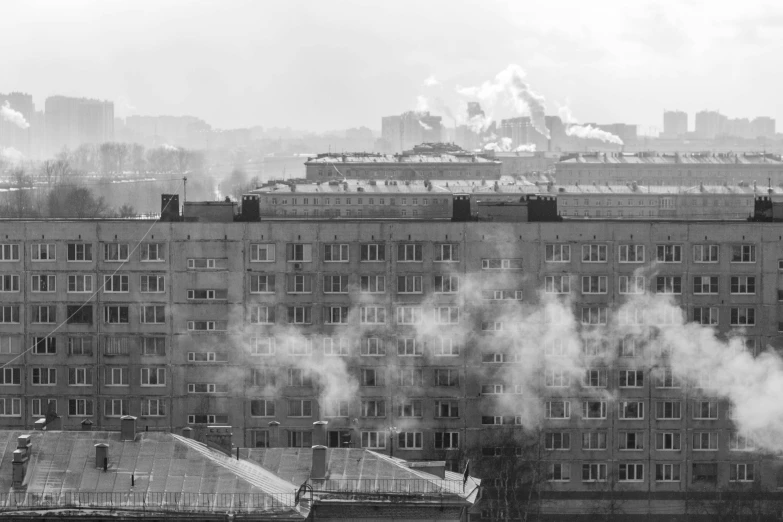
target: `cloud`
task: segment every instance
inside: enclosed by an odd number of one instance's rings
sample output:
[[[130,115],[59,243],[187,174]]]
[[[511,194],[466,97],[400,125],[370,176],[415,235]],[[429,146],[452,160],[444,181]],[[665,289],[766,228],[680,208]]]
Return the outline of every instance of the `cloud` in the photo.
[[[426,87],[431,87],[435,86],[440,85],[440,82],[436,79],[434,75],[430,75],[429,77],[425,79],[423,85]]]
[[[6,100],[0,108],[0,116],[5,120],[13,124],[22,129],[26,129],[30,126],[29,124],[21,113],[11,108],[10,102]]]

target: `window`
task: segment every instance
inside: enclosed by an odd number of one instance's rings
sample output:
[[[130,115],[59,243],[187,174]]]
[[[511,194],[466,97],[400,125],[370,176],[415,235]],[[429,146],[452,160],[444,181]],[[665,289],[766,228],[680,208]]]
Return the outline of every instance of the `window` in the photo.
[[[459,432],[435,432],[434,436],[435,438],[435,449],[459,449]]]
[[[385,386],[385,381],[383,371],[382,369],[370,368],[361,368],[361,385],[370,387]]]
[[[287,291],[289,294],[308,293],[312,293],[312,276],[308,274],[287,274]]]
[[[57,399],[32,399],[31,402],[32,417],[43,417],[50,411],[56,414],[57,410]]]
[[[128,368],[124,367],[105,367],[105,386],[128,386]]]
[[[418,275],[397,276],[397,289],[398,293],[422,293],[422,276]]]
[[[718,263],[719,253],[719,245],[715,244],[708,245],[693,245],[693,261],[696,263]]]
[[[223,258],[218,259],[216,258],[189,258],[187,261],[187,267],[189,270],[210,269],[225,269],[226,265],[227,259]]]
[[[31,278],[31,288],[32,292],[43,292],[50,293],[56,291],[56,276],[52,274],[48,274],[44,275],[33,275]]]
[[[67,261],[72,262],[88,262],[93,260],[92,251],[92,244],[86,243],[67,243]]]
[[[386,436],[385,432],[381,431],[361,431],[361,447],[369,449],[386,449]]]
[[[618,404],[618,412],[620,420],[640,420],[644,418],[644,403],[635,401],[620,401]]]
[[[258,356],[269,356],[275,354],[275,339],[268,337],[263,337],[259,338],[251,338],[251,355]]]
[[[166,415],[165,399],[147,399],[145,398],[141,400],[141,417],[161,417]]]
[[[455,262],[459,261],[459,244],[435,244],[435,262]]]
[[[349,401],[332,400],[330,401],[326,401],[324,405],[324,417],[349,417]]]
[[[545,244],[545,262],[550,263],[561,263],[570,262],[571,254],[571,250],[570,245],[564,244]]]
[[[225,393],[228,391],[228,387],[226,384],[204,383],[188,383],[187,385],[188,393],[194,393],[198,394],[203,393]]]
[[[682,263],[682,250],[681,245],[657,245],[657,256],[656,261],[660,263]]]
[[[584,376],[582,385],[585,387],[607,387],[607,369],[587,369]]]
[[[288,417],[312,417],[312,400],[307,400],[297,399],[295,400],[288,400]]]
[[[363,417],[385,417],[386,415],[385,400],[380,400],[377,399],[373,400],[365,400],[361,401],[361,411],[360,415]]]
[[[606,481],[607,471],[607,464],[601,463],[584,463],[582,466],[582,482],[602,482]]]
[[[34,337],[33,353],[37,355],[51,355],[56,354],[56,337],[47,336],[45,337]]]
[[[127,293],[129,290],[129,275],[115,274],[113,275],[104,275],[104,292],[119,293]]]
[[[718,276],[694,276],[693,281],[693,293],[697,295],[718,294]]]
[[[636,388],[643,387],[644,383],[644,370],[620,370],[618,373],[618,384],[620,388]]]
[[[453,307],[445,306],[443,307],[437,307],[434,309],[435,317],[435,324],[444,325],[454,325],[459,324],[460,311],[459,307]]]
[[[582,325],[603,325],[607,324],[608,311],[607,307],[601,306],[590,306],[586,307],[582,307]]]
[[[348,281],[348,275],[325,275],[323,280],[324,284],[324,293],[347,293]]]
[[[52,261],[56,260],[56,248],[54,243],[38,243],[31,245],[31,257],[32,261]],[[11,260],[18,260],[18,251],[16,258]],[[9,245],[3,245],[4,250]]]
[[[362,306],[360,309],[360,324],[385,324],[386,322],[385,307],[381,306]]]
[[[295,447],[310,448],[312,445],[312,431],[288,431],[288,447]]]
[[[324,246],[324,262],[349,262],[349,244],[328,244]]]
[[[731,245],[732,252],[731,263],[756,263],[756,250],[755,245]]]
[[[213,425],[220,424],[228,424],[229,420],[229,415],[209,414],[189,414],[188,417],[188,424],[209,424]]]
[[[261,305],[254,305],[250,307],[250,320],[251,324],[275,324],[275,306]]]
[[[656,401],[656,418],[660,420],[679,420],[681,417],[681,405],[679,401]]]
[[[618,432],[619,448],[621,450],[640,450],[644,449],[644,431],[622,431]]]
[[[419,262],[423,260],[422,251],[422,244],[417,244],[410,243],[406,244],[397,244],[397,258],[398,262]]]
[[[141,356],[164,356],[165,354],[166,337],[142,337],[141,342]]]
[[[618,470],[618,480],[621,482],[640,482],[644,481],[644,465],[640,463],[620,463]]]
[[[570,462],[565,462],[563,463],[551,463],[549,464],[547,480],[554,482],[566,482],[570,481]]]
[[[557,275],[555,276],[545,276],[545,292],[549,294],[570,294],[570,276],[566,275]]]
[[[562,401],[545,401],[545,419],[570,419],[570,402],[560,400]]]
[[[362,244],[360,247],[360,260],[364,262],[376,262],[385,261],[385,245],[381,244]]]
[[[453,338],[439,336],[432,340],[432,348],[434,356],[443,357],[450,357],[459,356],[460,352],[459,344],[454,342]]]
[[[265,274],[263,275],[250,275],[250,293],[254,294],[263,293],[275,293],[275,276]]]
[[[104,354],[109,356],[124,355],[129,355],[129,351],[130,337],[111,336],[113,337],[104,337]]]
[[[397,312],[397,324],[404,325],[422,324],[422,308],[413,306],[398,306],[396,310]]]
[[[312,244],[306,244],[298,243],[296,244],[287,244],[286,246],[288,262],[312,262]]]
[[[326,306],[324,309],[324,324],[338,325],[341,324],[347,324],[348,320],[349,308],[346,306]]]
[[[618,280],[619,294],[644,294],[646,286],[644,276],[619,276]]]
[[[288,309],[288,324],[312,324],[312,315],[310,306],[289,306]]]
[[[190,321],[187,321],[187,329],[190,331],[225,331],[227,328],[227,321],[199,320],[194,320]]]
[[[250,262],[275,262],[275,245],[271,243],[256,243],[250,245]]]
[[[14,398],[6,397],[4,398],[0,398],[0,416],[8,416],[21,417],[21,398]]]
[[[15,261],[19,261],[20,258],[19,253],[19,244],[0,244],[0,261],[4,262]]]
[[[658,431],[655,433],[656,441],[656,450],[661,451],[681,451],[681,434],[678,432]]]
[[[693,432],[693,450],[704,451],[717,451],[718,447],[718,432]]]
[[[67,305],[66,310],[66,320],[67,324],[81,324],[90,325],[93,321],[93,308],[89,305]]]
[[[434,384],[437,386],[459,386],[459,370],[453,369],[434,369]]]
[[[569,387],[571,383],[569,370],[557,368],[559,369],[545,369],[544,372],[545,386],[548,387],[561,387],[559,388]]]
[[[397,375],[397,385],[401,387],[411,387],[416,386],[418,387],[423,385],[423,370],[420,368],[407,367],[405,368],[399,368]]]
[[[68,277],[68,284],[67,293],[91,293],[93,290],[93,276],[90,274],[70,274]],[[17,287],[18,285],[18,279],[17,281]]]
[[[297,387],[312,387],[312,378],[309,372],[304,371],[306,370],[295,368],[288,368],[288,386]]]
[[[144,324],[163,324],[166,322],[165,305],[143,305],[141,308],[141,313],[140,322]]]
[[[19,275],[6,274],[4,275],[0,275],[0,292],[19,292],[20,288],[20,284],[19,283],[20,279]]]
[[[733,451],[751,451],[756,449],[756,445],[753,439],[750,437],[742,435],[737,432],[731,432],[730,436],[730,440],[729,449]]]
[[[56,368],[42,367],[32,367],[32,384],[37,385],[52,386],[57,384],[57,372]]]
[[[141,368],[141,377],[140,386],[166,386],[166,373],[165,368],[161,367],[155,368]]]
[[[385,293],[385,276],[381,275],[362,275],[360,278],[360,286],[361,292],[368,293]]]
[[[417,342],[417,338],[397,338],[397,352],[398,356],[423,356],[421,343]]]
[[[34,305],[32,308],[32,315],[31,322],[35,324],[47,324],[56,323],[56,305]]]
[[[681,276],[656,276],[656,292],[666,294],[682,294],[682,280]]]
[[[741,294],[748,295],[755,294],[755,276],[730,276],[730,290],[731,294]]]
[[[270,447],[270,434],[269,430],[252,430],[252,447],[259,448],[266,448]]]
[[[458,293],[460,286],[460,281],[459,276],[453,275],[449,276],[441,275],[436,275],[434,278],[434,293]]]
[[[636,357],[636,340],[632,337],[627,337],[620,340],[619,347],[619,353],[620,357]]]
[[[375,337],[371,337],[362,340],[361,345],[361,356],[386,356],[386,348],[385,343],[380,339]]]
[[[607,401],[583,401],[582,415],[583,419],[605,419],[607,416]]]
[[[422,417],[422,400],[412,400],[408,399],[398,403],[397,408],[397,416],[402,417]]]
[[[93,401],[90,399],[68,399],[68,412],[69,416],[93,416]]]
[[[104,413],[106,417],[118,417],[128,415],[129,413],[128,405],[129,401],[126,399],[107,399],[104,403],[105,406]]]
[[[693,307],[693,321],[699,324],[706,325],[718,325],[718,307]]]
[[[729,482],[750,482],[754,481],[754,464],[750,463],[729,463]]]
[[[718,420],[718,401],[710,401],[696,400],[693,405],[693,418],[699,420]]]
[[[482,259],[482,270],[519,270],[523,268],[523,260],[518,258],[514,259],[509,259],[492,258],[488,259]]]
[[[435,418],[455,418],[459,417],[459,405],[458,401],[436,401],[435,406]]]
[[[730,308],[730,322],[731,326],[755,326],[755,308],[747,307]]]
[[[708,483],[717,483],[717,463],[692,463],[692,479],[693,483],[697,483],[701,482]]]
[[[423,449],[423,441],[422,432],[402,432],[398,434],[398,449]]]
[[[140,291],[143,293],[161,293],[165,292],[165,275],[142,275],[140,281]]]
[[[619,245],[619,263],[644,263],[645,259],[645,250],[644,245],[635,245]]]
[[[323,351],[325,356],[349,356],[349,346],[348,339],[342,338],[325,337],[322,341]]]
[[[130,248],[128,243],[106,243],[104,246],[104,261],[111,262],[121,262],[128,261]]]
[[[0,370],[0,385],[21,385],[21,367],[5,367]]]
[[[582,294],[607,294],[607,276],[582,276]]]
[[[550,451],[557,450],[561,450],[565,451],[570,450],[570,432],[545,432],[545,449]]]
[[[165,243],[142,243],[140,249],[140,260],[146,262],[161,262],[165,261]]]
[[[608,246],[601,244],[590,244],[586,245],[582,245],[582,262],[593,263],[606,263],[608,258]]]

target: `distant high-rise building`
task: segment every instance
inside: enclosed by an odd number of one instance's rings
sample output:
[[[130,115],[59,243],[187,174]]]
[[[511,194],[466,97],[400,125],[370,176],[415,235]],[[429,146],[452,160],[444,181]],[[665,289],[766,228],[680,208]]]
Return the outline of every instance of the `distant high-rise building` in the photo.
[[[712,139],[721,134],[725,133],[728,121],[727,117],[716,111],[710,111],[705,110],[695,114],[695,131],[696,137],[703,139]]]
[[[675,111],[664,111],[664,128],[663,133],[665,138],[676,138],[685,136],[688,131],[688,116],[686,112],[677,110]]]
[[[202,120],[193,116],[144,116],[136,115],[127,117],[125,121],[125,132],[131,141],[136,141],[147,146],[160,146],[165,144],[173,146],[190,147],[194,145],[190,140],[192,125],[196,124],[200,128],[207,124]]]
[[[62,96],[53,96],[46,99],[45,104],[46,132],[46,148],[49,155],[60,151],[64,147],[74,149],[85,143],[91,143],[95,144],[114,140],[114,102],[82,98],[74,98]]]
[[[8,114],[17,113],[23,118],[11,116],[6,117],[0,116],[0,148],[13,148],[29,157],[34,148],[32,141],[33,135],[32,126],[35,118],[35,109],[31,94],[12,92],[8,94],[0,94],[0,109],[7,104]]]
[[[774,137],[776,130],[776,122],[774,118],[766,117],[757,117],[752,120],[750,124],[750,130],[751,138],[764,137]]]
[[[416,145],[426,142],[442,142],[442,118],[426,112],[408,111],[399,116],[382,117],[382,139],[387,153],[395,153],[411,149]]]

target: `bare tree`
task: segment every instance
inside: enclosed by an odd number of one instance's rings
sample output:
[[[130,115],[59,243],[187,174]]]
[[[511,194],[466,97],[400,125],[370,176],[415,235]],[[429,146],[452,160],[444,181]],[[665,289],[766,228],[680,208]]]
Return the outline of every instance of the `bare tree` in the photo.
[[[16,169],[11,173],[12,185],[12,189],[4,213],[9,217],[20,218],[31,217],[35,217],[35,211],[31,195],[33,185],[32,180],[23,169]]]
[[[61,218],[91,218],[102,217],[107,213],[108,209],[103,197],[96,198],[88,188],[74,185],[63,185],[55,187],[49,194],[48,201],[48,211],[50,217]]]

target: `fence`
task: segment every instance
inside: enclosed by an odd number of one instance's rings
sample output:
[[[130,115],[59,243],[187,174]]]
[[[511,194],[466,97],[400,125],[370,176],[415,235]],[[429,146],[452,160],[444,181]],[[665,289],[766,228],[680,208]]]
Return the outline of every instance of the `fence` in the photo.
[[[456,494],[462,492],[462,482],[458,480],[432,479],[350,479],[328,479],[324,480],[312,480],[311,485],[315,491],[351,493],[400,493],[416,495],[425,494]]]
[[[204,493],[131,493],[71,492],[51,493],[11,492],[6,498],[0,497],[0,512],[11,509],[84,508],[177,511],[194,512],[235,511],[239,512],[278,511],[291,510],[294,506],[294,493],[288,494],[218,493],[214,494]]]

